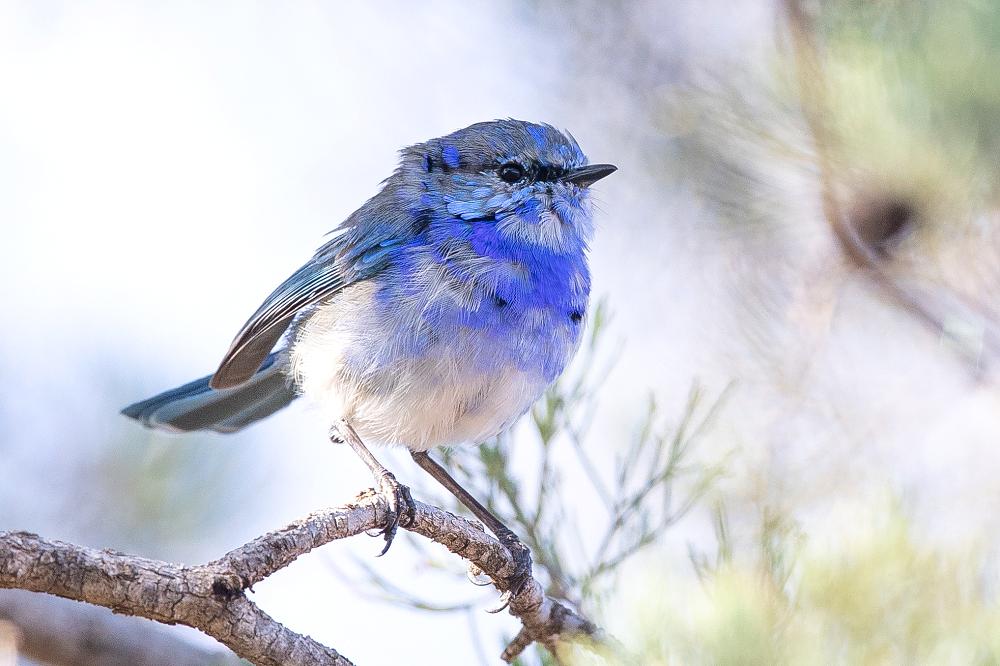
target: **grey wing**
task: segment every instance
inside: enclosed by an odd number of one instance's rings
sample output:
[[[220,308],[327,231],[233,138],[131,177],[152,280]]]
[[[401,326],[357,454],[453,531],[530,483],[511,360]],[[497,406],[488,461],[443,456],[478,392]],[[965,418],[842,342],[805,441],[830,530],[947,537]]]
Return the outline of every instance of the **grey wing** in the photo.
[[[334,294],[353,280],[346,279],[342,268],[332,261],[320,262],[317,257],[300,268],[279,286],[264,302],[245,324],[235,338],[217,370],[211,378],[209,384],[214,389],[230,388],[244,383],[255,374],[298,313],[305,308]]]

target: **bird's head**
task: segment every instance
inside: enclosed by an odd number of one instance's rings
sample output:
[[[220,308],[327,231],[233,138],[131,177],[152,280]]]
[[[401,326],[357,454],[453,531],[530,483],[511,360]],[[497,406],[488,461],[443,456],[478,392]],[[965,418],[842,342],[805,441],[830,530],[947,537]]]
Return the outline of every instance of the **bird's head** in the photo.
[[[586,157],[573,137],[547,125],[514,120],[501,120],[475,124],[448,135],[405,149],[398,174],[414,203],[411,210],[429,221],[448,220],[495,225],[496,234],[500,239],[520,244],[541,246],[556,253],[575,251],[588,241],[591,231],[591,215],[587,186],[615,171],[616,167],[606,164],[588,165]]]

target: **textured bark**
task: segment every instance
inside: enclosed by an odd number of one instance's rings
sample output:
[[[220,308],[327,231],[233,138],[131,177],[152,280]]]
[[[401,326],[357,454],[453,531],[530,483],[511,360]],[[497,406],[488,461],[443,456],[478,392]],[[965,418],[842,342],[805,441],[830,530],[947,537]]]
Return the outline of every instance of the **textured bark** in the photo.
[[[198,629],[232,649],[238,655],[260,666],[293,665],[347,665],[352,663],[332,649],[282,626],[249,600],[243,591],[308,552],[326,543],[382,527],[386,520],[386,501],[373,491],[365,492],[349,505],[317,512],[278,531],[264,535],[210,563],[197,566],[183,566],[107,550],[97,550],[49,540],[24,532],[0,532],[0,588],[15,588],[51,594],[106,607],[123,614],[140,616],[168,624],[184,624]],[[439,543],[466,560],[504,592],[516,565],[506,549],[478,524],[418,501],[413,522],[404,528]],[[507,610],[521,621],[524,627],[502,656],[509,662],[534,640],[552,649],[560,639],[577,635],[603,639],[596,626],[562,603],[546,596],[537,580],[531,579],[518,595],[511,599]]]
[[[117,615],[106,609],[57,597],[19,590],[0,590],[0,620],[5,620],[16,627],[18,652],[37,662],[67,666],[118,666],[125,663],[131,666],[238,666],[245,663],[230,651],[221,646],[197,642],[155,622],[141,618]]]
[[[231,585],[233,574],[208,567],[186,567],[111,551],[101,551],[43,539],[29,532],[0,533],[0,586],[43,592],[107,607],[119,613],[144,617],[168,624],[183,624],[197,628],[228,646],[238,655],[261,666],[338,664],[346,666],[351,663],[334,651],[308,638],[294,633],[272,619]]]

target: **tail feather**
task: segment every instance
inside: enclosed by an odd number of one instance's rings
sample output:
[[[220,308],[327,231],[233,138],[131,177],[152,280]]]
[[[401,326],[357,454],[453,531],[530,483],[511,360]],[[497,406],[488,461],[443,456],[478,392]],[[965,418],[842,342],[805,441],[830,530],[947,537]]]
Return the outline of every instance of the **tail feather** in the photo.
[[[210,375],[129,406],[122,410],[122,414],[138,421],[147,427],[175,432],[210,430],[222,433],[234,432],[283,408],[296,397],[294,390],[288,386],[277,353],[272,353],[254,376],[246,382],[236,387],[219,390],[209,388]]]

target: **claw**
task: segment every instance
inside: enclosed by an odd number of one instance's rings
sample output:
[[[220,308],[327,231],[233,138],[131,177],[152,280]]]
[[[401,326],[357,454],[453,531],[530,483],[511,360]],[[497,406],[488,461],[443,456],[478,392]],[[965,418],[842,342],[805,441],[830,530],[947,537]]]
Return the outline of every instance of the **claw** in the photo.
[[[521,593],[531,577],[532,571],[532,559],[530,550],[511,533],[500,540],[513,557],[515,564],[515,571],[508,579],[508,588],[510,593],[515,596]]]
[[[412,524],[415,517],[416,508],[408,487],[399,483],[391,473],[386,472],[379,479],[378,493],[387,501],[387,507],[386,526],[374,536],[383,535],[386,544],[377,557],[385,555],[394,540],[399,525],[406,526]]]
[[[492,581],[478,566],[470,563],[468,570],[466,572],[466,577],[469,582],[478,587],[484,587],[492,585]]]
[[[500,599],[500,604],[498,607],[486,610],[487,613],[492,614],[497,614],[508,608],[512,597],[509,591],[503,593]]]
[[[513,533],[509,532],[498,536],[500,541],[512,556],[515,564],[515,570],[505,581],[508,588],[501,597],[501,605],[497,608],[486,611],[495,614],[505,610],[509,605],[513,598],[522,592],[531,578],[532,568],[532,560],[530,551]]]

